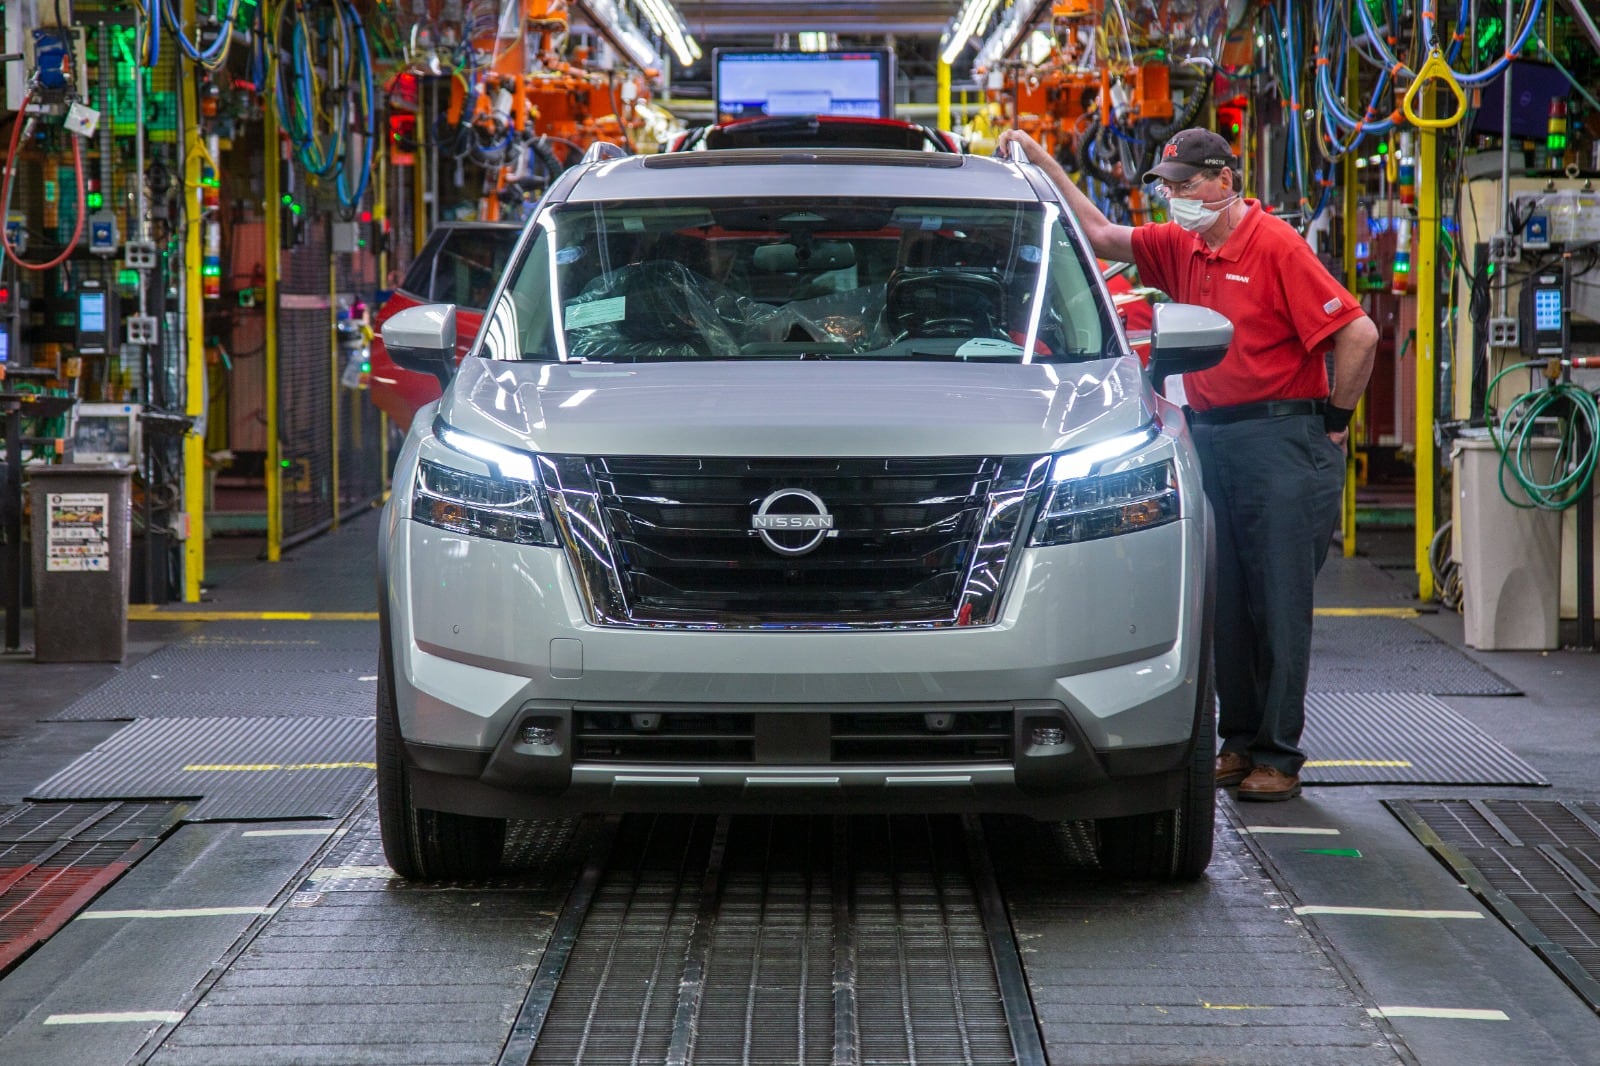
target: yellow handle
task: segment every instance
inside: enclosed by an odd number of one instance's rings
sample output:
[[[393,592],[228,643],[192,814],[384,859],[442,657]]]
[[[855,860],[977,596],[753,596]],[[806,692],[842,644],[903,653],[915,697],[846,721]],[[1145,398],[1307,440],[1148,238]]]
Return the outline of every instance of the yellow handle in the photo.
[[[1441,51],[1436,46],[1430,52],[1405,95],[1402,107],[1405,118],[1415,126],[1426,129],[1443,129],[1457,125],[1464,117],[1467,107],[1465,94],[1453,75],[1453,70],[1445,60]],[[1455,97],[1458,106],[1453,114],[1439,118],[1423,118],[1414,111],[1414,101],[1425,82],[1431,80],[1443,82]]]

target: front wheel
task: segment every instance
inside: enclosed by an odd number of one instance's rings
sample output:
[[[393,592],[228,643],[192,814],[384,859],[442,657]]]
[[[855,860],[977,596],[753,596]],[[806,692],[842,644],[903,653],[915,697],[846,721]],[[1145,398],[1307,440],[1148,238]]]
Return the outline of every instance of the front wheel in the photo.
[[[410,880],[470,880],[490,876],[498,868],[506,832],[506,820],[416,808],[412,802],[408,768],[405,764],[395,705],[389,647],[380,648],[377,690],[376,724],[377,792],[381,840],[389,866],[401,877]]]
[[[1118,877],[1180,881],[1200,878],[1212,857],[1216,791],[1214,773],[1216,732],[1215,691],[1208,666],[1202,672],[1193,748],[1181,805],[1173,810],[1096,820],[1096,853],[1102,870]]]

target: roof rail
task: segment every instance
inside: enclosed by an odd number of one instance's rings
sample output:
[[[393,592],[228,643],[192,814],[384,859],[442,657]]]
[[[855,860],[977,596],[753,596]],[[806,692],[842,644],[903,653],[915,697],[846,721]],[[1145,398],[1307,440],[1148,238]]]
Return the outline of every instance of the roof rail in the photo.
[[[596,141],[585,150],[581,158],[581,163],[585,164],[626,157],[629,153],[621,146],[606,141]]]

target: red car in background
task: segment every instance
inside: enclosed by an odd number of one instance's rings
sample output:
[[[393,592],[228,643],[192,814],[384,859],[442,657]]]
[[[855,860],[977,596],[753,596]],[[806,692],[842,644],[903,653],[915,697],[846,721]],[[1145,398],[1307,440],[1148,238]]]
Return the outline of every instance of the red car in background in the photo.
[[[1129,276],[1132,271],[1131,264],[1111,263],[1101,260],[1101,267],[1116,310],[1121,319],[1131,345],[1143,364],[1148,365],[1149,357],[1150,332],[1153,318],[1153,305],[1149,296],[1150,290],[1135,286]]]
[[[467,353],[476,337],[492,290],[504,270],[521,230],[520,223],[444,222],[433,229],[399,286],[380,308],[374,327],[368,388],[374,404],[387,414],[401,431],[407,430],[416,411],[442,394],[437,378],[398,367],[389,356],[380,335],[383,322],[402,309],[429,303],[454,303],[457,307],[457,363]]]

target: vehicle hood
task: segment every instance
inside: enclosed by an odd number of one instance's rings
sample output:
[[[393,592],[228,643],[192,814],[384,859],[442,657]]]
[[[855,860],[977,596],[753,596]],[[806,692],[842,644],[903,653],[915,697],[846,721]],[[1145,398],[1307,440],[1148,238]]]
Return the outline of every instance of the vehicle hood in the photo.
[[[552,454],[710,456],[857,456],[1026,455],[1066,450],[1134,430],[1150,421],[1154,398],[1134,357],[1113,358],[1074,365],[849,361],[717,361],[652,364],[522,363],[466,358],[438,408],[442,420],[457,429],[516,447]]]

